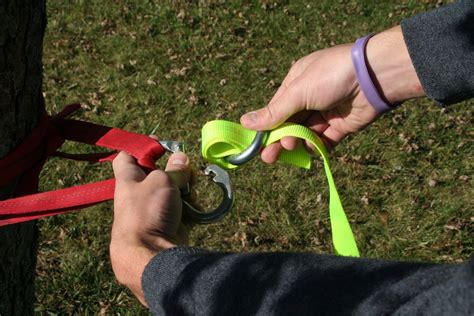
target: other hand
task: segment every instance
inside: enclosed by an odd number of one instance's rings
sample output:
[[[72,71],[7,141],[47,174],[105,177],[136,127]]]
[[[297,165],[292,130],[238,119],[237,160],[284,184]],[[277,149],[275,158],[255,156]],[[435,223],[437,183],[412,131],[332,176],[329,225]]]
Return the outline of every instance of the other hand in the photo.
[[[136,163],[134,158],[121,151],[112,163],[116,180],[116,185],[114,201],[114,219],[112,229],[110,247],[110,255],[113,270],[118,281],[129,288],[142,303],[146,305],[141,285],[141,277],[147,263],[161,250],[173,247],[178,244],[183,244],[187,243],[189,227],[181,222],[182,210],[182,202],[179,189],[186,186],[190,181],[191,171],[188,157],[183,153],[175,153],[169,159],[165,171],[159,170],[153,171],[147,175]]]
[[[374,121],[380,116],[368,102],[358,84],[352,62],[351,55],[352,44],[345,44],[315,52],[298,60],[292,67],[279,88],[267,106],[256,111],[248,113],[242,116],[241,121],[242,125],[253,130],[269,130],[286,121],[302,124],[313,130],[322,140],[329,149],[335,146],[348,135],[361,130]],[[379,87],[379,91],[389,103],[400,102],[410,98],[423,96],[424,92],[417,76],[404,41],[401,29],[397,26],[375,36],[368,42],[366,52],[368,66],[373,74],[373,80]],[[274,163],[282,149],[291,150],[296,148],[299,141],[291,137],[287,137],[278,142],[268,146],[262,151],[261,158],[268,163]]]

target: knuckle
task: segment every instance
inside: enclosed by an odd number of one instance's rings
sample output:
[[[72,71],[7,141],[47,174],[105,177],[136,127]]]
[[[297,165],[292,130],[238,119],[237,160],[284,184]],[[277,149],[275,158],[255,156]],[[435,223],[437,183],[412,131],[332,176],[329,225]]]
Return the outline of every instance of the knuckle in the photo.
[[[295,107],[300,106],[301,100],[302,100],[306,99],[303,97],[305,93],[304,94],[306,87],[306,81],[304,77],[300,76],[294,80],[288,87],[287,92],[291,101],[291,106]]]
[[[264,112],[264,116],[265,116],[272,121],[273,121],[275,108],[276,107],[275,103],[273,103],[263,108]]]
[[[171,178],[165,171],[159,170],[154,170],[149,174],[147,178],[151,181],[153,182],[157,185],[163,187],[173,187],[173,182]]]
[[[299,59],[294,63],[290,69],[290,71],[293,75],[294,74],[301,72],[305,67],[306,61],[308,56],[305,56]]]
[[[120,152],[113,160],[112,162],[112,166],[114,170],[118,169],[122,163],[122,156]]]

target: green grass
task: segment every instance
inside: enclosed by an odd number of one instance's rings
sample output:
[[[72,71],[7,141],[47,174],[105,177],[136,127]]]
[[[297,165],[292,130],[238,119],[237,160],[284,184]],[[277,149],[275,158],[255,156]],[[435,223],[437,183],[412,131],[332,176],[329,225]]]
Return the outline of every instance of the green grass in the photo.
[[[209,120],[220,118],[236,121],[245,112],[265,105],[295,60],[317,49],[351,41],[366,33],[383,30],[400,22],[403,18],[434,7],[439,1],[316,1],[228,1],[155,1],[48,1],[48,24],[44,48],[44,88],[48,110],[56,113],[67,103],[80,102],[87,107],[76,117],[141,133],[150,133],[157,125],[159,137],[183,140],[197,168],[205,164],[200,155],[200,128]],[[461,262],[473,254],[474,216],[472,178],[472,101],[444,110],[428,100],[417,100],[406,104],[383,118],[366,130],[344,141],[332,154],[332,166],[339,191],[363,255],[368,257],[441,262]],[[233,213],[217,224],[197,227],[192,235],[192,245],[228,251],[310,251],[318,253],[331,253],[331,246],[327,207],[327,187],[321,163],[318,159],[310,172],[279,164],[267,166],[257,160],[231,175],[237,197]],[[73,214],[40,220],[41,237],[38,260],[37,295],[37,312],[44,314],[147,314],[126,289],[117,284],[109,267],[108,252],[111,218],[111,204],[107,203]],[[51,159],[42,173],[42,189],[51,189],[104,179],[111,176],[111,167]],[[201,183],[200,200],[208,206],[217,199],[209,194],[205,183]],[[86,151],[91,148],[66,143],[64,151]]]

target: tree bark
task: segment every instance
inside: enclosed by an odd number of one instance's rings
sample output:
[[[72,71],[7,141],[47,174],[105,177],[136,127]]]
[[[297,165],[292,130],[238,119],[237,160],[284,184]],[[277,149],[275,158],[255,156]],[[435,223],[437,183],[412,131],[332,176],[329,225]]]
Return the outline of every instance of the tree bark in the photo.
[[[43,108],[42,85],[42,55],[43,39],[46,23],[45,0],[1,0],[0,5],[0,158],[4,156],[17,146],[30,132],[36,125]],[[35,221],[0,228],[0,315],[32,315],[34,310],[34,282],[38,233]],[[14,191],[15,181],[0,189],[0,199],[11,197]]]

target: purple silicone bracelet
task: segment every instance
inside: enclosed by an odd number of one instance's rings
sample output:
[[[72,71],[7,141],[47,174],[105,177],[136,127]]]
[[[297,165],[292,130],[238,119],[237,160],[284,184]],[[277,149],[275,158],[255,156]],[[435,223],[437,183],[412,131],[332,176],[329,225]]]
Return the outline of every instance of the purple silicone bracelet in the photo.
[[[357,39],[351,50],[351,55],[353,64],[356,74],[357,80],[362,91],[367,99],[369,103],[376,111],[380,113],[387,112],[395,108],[383,100],[379,92],[374,84],[370,75],[368,69],[366,62],[366,56],[365,52],[367,43],[370,38],[375,34],[373,33]]]

